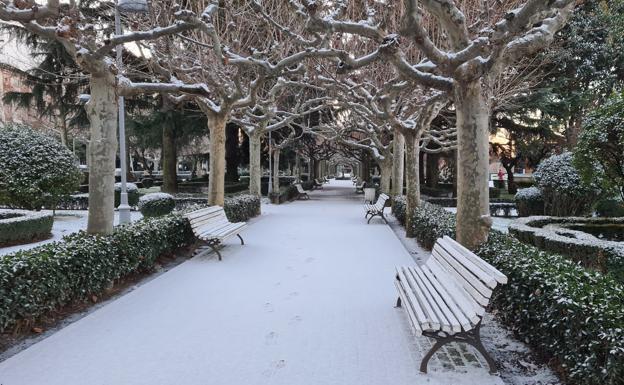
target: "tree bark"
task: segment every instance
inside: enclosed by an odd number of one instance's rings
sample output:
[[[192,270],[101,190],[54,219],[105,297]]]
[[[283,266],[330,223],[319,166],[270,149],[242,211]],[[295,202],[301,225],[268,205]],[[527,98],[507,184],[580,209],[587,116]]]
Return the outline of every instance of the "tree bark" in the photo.
[[[412,223],[412,215],[409,214],[416,208],[420,206],[420,180],[419,176],[420,162],[420,134],[411,133],[405,135],[406,159],[406,170],[405,174],[407,187],[406,198],[406,219],[405,228],[407,237],[414,237],[415,235],[414,229]]]
[[[392,186],[391,195],[395,196],[403,194],[404,175],[405,161],[405,137],[396,129],[394,134],[393,149],[393,159],[392,182]]]
[[[480,245],[487,241],[491,222],[489,215],[489,189],[488,184],[489,150],[489,113],[488,100],[479,81],[468,83],[460,84],[455,87],[455,102],[457,117],[458,139],[457,177],[458,191],[457,224],[457,241],[473,251]]]
[[[163,180],[162,191],[169,193],[177,193],[177,159],[176,136],[176,125],[174,117],[172,115],[171,111],[168,111],[164,126],[163,125],[162,153]]]
[[[381,170],[380,183],[380,187],[382,193],[391,194],[390,187],[391,180],[393,169],[393,159],[389,157],[379,162],[379,165]]]
[[[229,122],[226,126],[226,172],[225,179],[229,182],[238,182],[239,180],[238,168],[240,160],[238,152],[239,146],[239,126]]]
[[[226,137],[225,130],[227,119],[225,115],[221,114],[208,114],[208,123],[210,135],[210,154],[209,169],[210,167],[208,194],[208,201],[209,205],[213,205],[224,206],[224,188],[226,163],[225,158],[225,141]]]
[[[113,74],[106,73],[101,76],[91,76],[90,83],[90,89],[91,97],[86,107],[90,121],[90,136],[88,156],[89,162],[89,203],[87,233],[92,234],[112,234],[114,222],[114,202],[115,166],[117,147],[117,124],[118,120],[117,97],[115,89],[115,78]]]
[[[273,150],[273,176],[272,180],[273,186],[273,193],[278,194],[279,194],[280,190],[279,175],[279,165],[280,159],[281,149],[277,148]]]
[[[250,194],[254,195],[261,196],[261,180],[262,176],[261,159],[261,155],[262,129],[255,129],[249,136],[249,162],[250,166],[249,171],[249,188]]]

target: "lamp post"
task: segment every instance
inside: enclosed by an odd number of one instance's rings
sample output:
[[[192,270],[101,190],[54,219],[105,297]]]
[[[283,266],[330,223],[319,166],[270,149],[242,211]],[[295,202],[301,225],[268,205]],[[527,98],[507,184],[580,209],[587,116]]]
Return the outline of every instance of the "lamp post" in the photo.
[[[130,210],[131,208],[128,203],[127,182],[126,136],[125,133],[125,98],[121,95],[118,100],[119,118],[119,151],[121,171],[121,183],[120,204],[118,208],[119,214],[119,224],[126,224],[131,222]],[[146,13],[148,10],[147,0],[117,0],[115,10],[115,35],[121,35],[122,31],[120,17],[120,12],[131,13]],[[118,71],[122,72],[123,62],[122,54],[123,52],[123,46],[119,44],[116,48],[116,56]]]

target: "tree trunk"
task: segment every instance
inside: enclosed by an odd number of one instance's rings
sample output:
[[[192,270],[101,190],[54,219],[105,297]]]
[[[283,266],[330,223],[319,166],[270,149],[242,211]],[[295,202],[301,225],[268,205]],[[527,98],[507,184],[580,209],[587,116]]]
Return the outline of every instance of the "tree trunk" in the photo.
[[[208,123],[210,134],[210,156],[209,165],[210,171],[209,175],[208,200],[209,205],[213,205],[224,206],[224,195],[225,169],[226,165],[225,156],[225,141],[226,137],[225,130],[227,119],[225,115],[221,114],[208,114]]]
[[[394,136],[393,147],[393,159],[392,182],[392,186],[391,195],[395,196],[403,194],[404,175],[405,155],[405,138],[400,132],[395,130]]]
[[[261,156],[262,129],[255,129],[249,136],[249,188],[250,194],[261,196],[261,181],[262,177]]]
[[[275,194],[279,194],[280,190],[279,177],[279,166],[281,149],[277,148],[275,148],[273,152],[273,181],[272,179],[273,187],[273,193]]]
[[[163,180],[162,191],[169,193],[177,193],[177,159],[176,136],[176,125],[174,117],[172,115],[171,111],[168,111],[166,117],[163,128],[162,149],[162,154]]]
[[[393,168],[393,159],[389,157],[385,158],[387,159],[382,160],[379,164],[381,170],[380,183],[380,188],[382,193],[391,194],[390,186]]]
[[[239,180],[238,167],[240,162],[240,158],[238,153],[239,145],[239,126],[229,122],[226,126],[226,172],[225,179],[229,182],[238,182]]]
[[[114,200],[115,166],[117,147],[117,124],[118,120],[117,97],[114,86],[116,78],[111,74],[106,74],[102,77],[96,77],[92,75],[90,81],[90,89],[91,97],[86,106],[90,123],[90,137],[88,157],[89,161],[89,203],[87,233],[92,234],[112,234],[114,222]]]
[[[413,133],[411,133],[405,136],[406,158],[406,170],[405,174],[407,186],[406,198],[406,219],[405,228],[407,237],[414,237],[415,235],[414,229],[412,223],[412,215],[409,214],[416,208],[420,206],[420,180],[419,176],[420,154],[420,135]]]
[[[68,129],[67,120],[65,114],[61,114],[61,119],[60,117],[61,125],[60,130],[61,130],[60,134],[61,138],[61,142],[65,147],[69,148]]]
[[[457,85],[454,92],[457,117],[458,139],[457,178],[458,192],[457,223],[457,241],[473,251],[487,240],[491,222],[489,215],[489,193],[488,180],[489,158],[489,134],[488,130],[489,118],[488,100],[480,83],[476,81],[471,83]]]

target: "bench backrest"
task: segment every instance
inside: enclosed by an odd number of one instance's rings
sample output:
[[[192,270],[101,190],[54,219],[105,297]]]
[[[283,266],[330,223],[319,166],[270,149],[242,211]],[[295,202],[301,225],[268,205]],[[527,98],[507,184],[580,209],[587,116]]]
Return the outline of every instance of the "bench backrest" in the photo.
[[[358,189],[364,188],[366,186],[366,182],[364,181],[362,181],[360,185],[357,186]]]
[[[204,230],[224,224],[229,223],[227,217],[223,208],[219,206],[211,206],[207,208],[194,211],[187,214],[184,216],[188,219],[195,234],[201,233]]]
[[[303,194],[305,193],[305,190],[303,189],[301,184],[298,183],[296,184],[295,185],[297,189],[298,193]]]
[[[378,209],[382,210],[386,205],[387,201],[389,200],[389,196],[387,194],[383,193],[381,194],[380,194],[377,201],[375,205]]]
[[[474,311],[481,316],[483,313],[482,309],[488,305],[494,288],[499,284],[507,284],[507,277],[495,268],[464,247],[448,236],[437,240],[431,256],[425,264],[440,280],[447,280],[453,282],[444,282],[444,285],[453,296],[458,306],[468,312]]]

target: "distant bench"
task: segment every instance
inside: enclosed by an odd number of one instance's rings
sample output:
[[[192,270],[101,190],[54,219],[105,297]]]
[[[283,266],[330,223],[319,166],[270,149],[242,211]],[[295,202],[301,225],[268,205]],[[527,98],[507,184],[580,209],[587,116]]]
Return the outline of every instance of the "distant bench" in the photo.
[[[388,203],[390,198],[387,194],[382,193],[375,204],[365,204],[364,207],[366,212],[365,219],[368,218],[368,222],[369,224],[373,217],[378,216],[382,218],[386,223],[388,223],[386,219],[384,214],[384,210]],[[370,218],[367,217],[370,215]]]
[[[306,191],[305,191],[300,183],[296,183],[295,185],[298,194],[297,199],[302,199],[309,200],[310,198]]]
[[[448,343],[454,341],[467,343],[476,348],[484,357],[489,365],[490,373],[496,373],[496,366],[494,361],[485,349],[481,341],[480,334],[481,323],[493,291],[497,285],[507,283],[507,277],[492,266],[449,237],[445,237],[437,240],[431,255],[425,264],[407,267],[397,267],[395,284],[399,295],[396,305],[405,309],[413,331],[417,336],[424,335],[437,341],[423,359],[420,368],[421,372],[426,373],[428,362],[435,352]]]
[[[245,242],[239,233],[246,227],[246,222],[231,223],[227,218],[224,209],[219,206],[212,206],[207,208],[194,211],[186,214],[185,216],[190,222],[193,232],[197,238],[206,243],[206,245],[216,252],[219,260],[223,260],[218,248],[224,240],[234,235],[240,239],[242,246]]]

